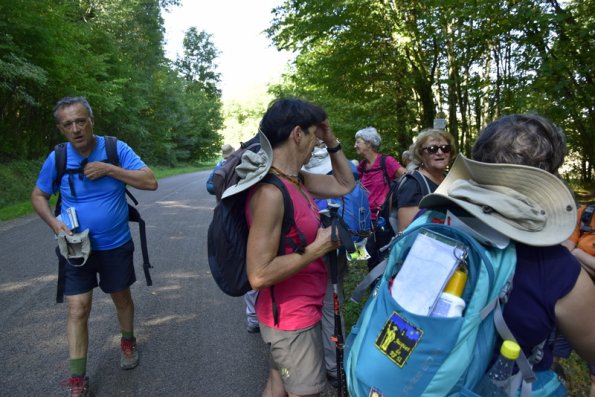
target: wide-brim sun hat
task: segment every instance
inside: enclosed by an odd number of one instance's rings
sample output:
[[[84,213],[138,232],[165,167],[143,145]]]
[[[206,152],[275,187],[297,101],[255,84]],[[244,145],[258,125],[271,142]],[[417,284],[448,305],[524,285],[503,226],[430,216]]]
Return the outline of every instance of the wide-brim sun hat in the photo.
[[[513,240],[533,246],[553,246],[565,241],[572,233],[576,225],[577,210],[573,196],[563,181],[554,175],[538,168],[522,165],[478,162],[459,155],[444,180],[434,193],[425,196],[419,204],[420,208],[448,207],[454,205],[461,208],[490,227]]]
[[[240,178],[238,182],[225,190],[222,195],[222,199],[236,194],[246,190],[260,181],[267,175],[272,165],[273,155],[272,146],[264,133],[258,132],[261,147],[257,153],[247,149],[242,155],[240,163],[236,168],[236,172]]]
[[[310,159],[308,163],[302,167],[302,170],[314,174],[320,174],[325,175],[332,171],[332,165],[330,157],[328,151],[324,148],[317,147],[313,151]]]

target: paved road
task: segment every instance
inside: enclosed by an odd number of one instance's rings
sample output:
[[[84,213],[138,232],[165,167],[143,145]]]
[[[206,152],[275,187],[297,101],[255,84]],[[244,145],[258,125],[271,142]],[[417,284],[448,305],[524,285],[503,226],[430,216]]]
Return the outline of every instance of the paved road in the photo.
[[[91,380],[91,391],[93,396],[235,396],[244,397],[259,396],[266,380],[268,361],[265,348],[259,335],[248,334],[244,327],[243,299],[229,297],[220,292],[210,276],[207,261],[206,236],[215,200],[204,188],[208,172],[201,172],[162,179],[156,192],[135,191],[141,213],[146,222],[154,286],[146,287],[142,273],[139,240],[135,234],[137,282],[132,288],[136,304],[136,329],[141,357],[140,366],[131,371],[119,370],[119,329],[111,299],[96,289],[90,323],[90,342],[87,372]],[[66,305],[54,303],[58,261],[53,253],[55,242],[48,227],[35,214],[14,221],[0,222],[0,366],[0,396],[60,396],[66,393],[60,384],[67,376]]]

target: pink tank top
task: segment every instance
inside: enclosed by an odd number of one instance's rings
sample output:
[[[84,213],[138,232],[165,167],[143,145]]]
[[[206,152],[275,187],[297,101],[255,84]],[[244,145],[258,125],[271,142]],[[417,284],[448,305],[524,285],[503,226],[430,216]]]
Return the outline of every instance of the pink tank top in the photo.
[[[258,320],[269,327],[284,330],[295,330],[310,327],[321,320],[323,303],[327,282],[327,274],[323,259],[319,258],[292,276],[274,286],[274,298],[279,311],[279,324],[275,327],[272,308],[271,288],[260,289],[255,308]],[[308,245],[315,240],[320,223],[318,212],[318,208],[309,193],[302,187],[303,195],[296,185],[280,178],[288,191],[293,203],[295,223],[303,234]],[[300,242],[296,228],[292,227],[287,236],[299,246]],[[246,205],[246,218],[249,226],[253,222],[249,207],[250,191]],[[285,249],[286,254],[293,253],[292,247],[286,244]]]

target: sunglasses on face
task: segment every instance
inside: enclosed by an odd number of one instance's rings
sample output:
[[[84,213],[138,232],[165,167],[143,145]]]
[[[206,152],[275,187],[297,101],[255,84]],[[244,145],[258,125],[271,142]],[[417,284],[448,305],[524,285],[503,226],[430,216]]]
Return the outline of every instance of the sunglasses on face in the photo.
[[[442,153],[447,154],[451,152],[451,145],[447,144],[443,145],[432,145],[424,147],[421,149],[423,150],[430,154],[436,154],[441,149]]]

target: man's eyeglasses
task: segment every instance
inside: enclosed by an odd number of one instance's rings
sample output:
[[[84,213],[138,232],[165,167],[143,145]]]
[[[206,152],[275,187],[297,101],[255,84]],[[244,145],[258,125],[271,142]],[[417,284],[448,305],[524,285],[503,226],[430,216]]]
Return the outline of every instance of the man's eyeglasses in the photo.
[[[62,128],[67,130],[71,129],[73,125],[75,125],[80,128],[81,128],[85,127],[88,121],[88,118],[79,118],[72,121],[67,121],[61,124]]]
[[[442,153],[447,154],[451,152],[451,145],[447,144],[445,145],[432,145],[424,147],[421,149],[423,150],[430,154],[436,154],[441,149]]]

